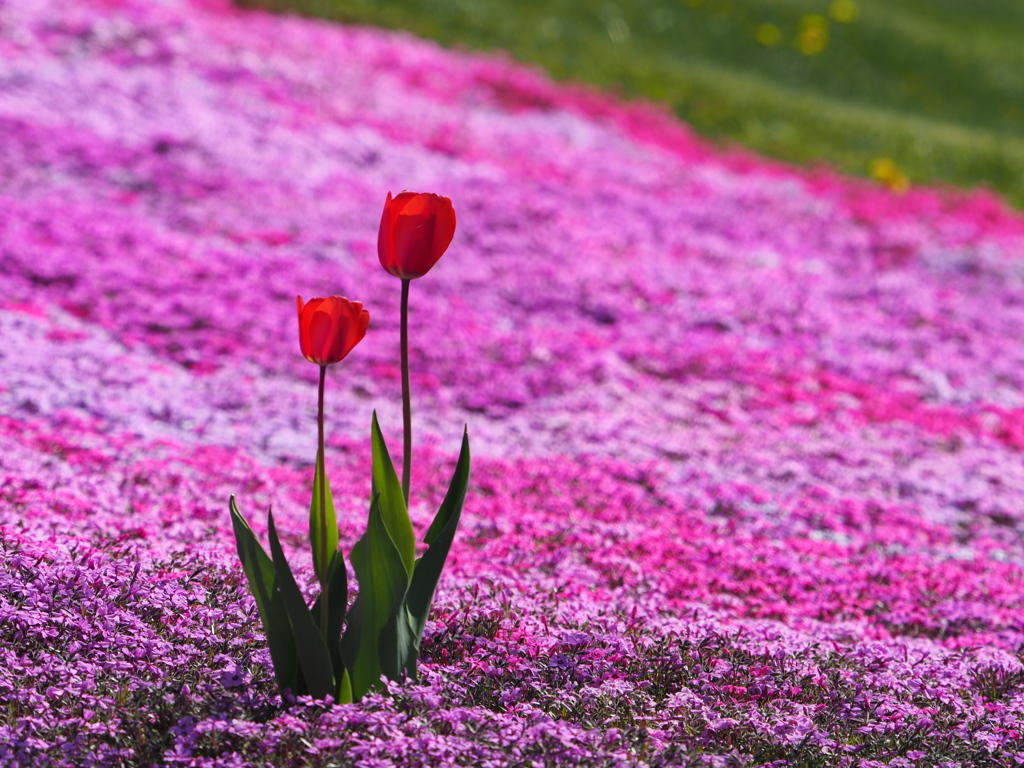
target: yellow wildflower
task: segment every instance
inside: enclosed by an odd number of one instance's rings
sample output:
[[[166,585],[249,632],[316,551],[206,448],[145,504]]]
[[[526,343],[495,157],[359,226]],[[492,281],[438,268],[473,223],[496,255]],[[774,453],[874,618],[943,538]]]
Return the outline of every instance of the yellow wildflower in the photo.
[[[874,160],[870,163],[869,170],[871,177],[881,183],[900,193],[907,191],[911,185],[909,179],[891,159],[883,157]]]
[[[816,55],[821,53],[826,47],[828,43],[828,22],[824,17],[818,14],[810,14],[803,17],[800,21],[800,29],[797,41],[797,46],[800,52],[806,55]]]
[[[833,0],[829,8],[830,14],[833,19],[842,23],[852,23],[858,19],[860,10],[858,4],[853,0]]]
[[[768,46],[774,46],[779,44],[782,36],[779,27],[771,23],[763,23],[757,27],[756,34],[756,39],[761,45]]]

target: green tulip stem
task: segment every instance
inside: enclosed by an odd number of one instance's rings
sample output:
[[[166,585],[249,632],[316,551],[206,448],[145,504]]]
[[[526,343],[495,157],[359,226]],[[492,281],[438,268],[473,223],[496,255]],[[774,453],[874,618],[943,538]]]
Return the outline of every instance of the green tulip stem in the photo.
[[[403,401],[403,422],[404,432],[402,489],[407,509],[409,504],[411,471],[411,448],[412,444],[411,427],[411,408],[409,362],[408,349],[408,303],[410,279],[402,279],[401,314],[401,327],[400,334]]]
[[[327,365],[321,365],[320,370],[318,398],[318,451],[317,458],[319,483],[316,491],[319,496],[321,585],[320,608],[320,626],[321,632],[326,639],[328,628],[328,593],[329,589],[326,498],[325,442],[324,431],[324,402],[325,380]]]

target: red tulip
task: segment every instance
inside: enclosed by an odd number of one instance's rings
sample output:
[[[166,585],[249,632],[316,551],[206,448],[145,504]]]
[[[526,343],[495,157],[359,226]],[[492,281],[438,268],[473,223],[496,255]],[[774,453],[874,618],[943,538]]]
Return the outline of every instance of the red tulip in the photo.
[[[365,335],[369,321],[369,315],[360,302],[352,302],[343,297],[333,296],[325,298],[314,298],[304,304],[302,298],[297,296],[300,347],[303,355],[311,362],[324,366],[340,362]]]
[[[394,198],[388,193],[381,220],[378,241],[378,253],[381,265],[390,274],[403,279],[417,278],[426,274],[446,251],[454,235],[456,224],[456,216],[450,199],[431,193],[416,193],[405,191]]]

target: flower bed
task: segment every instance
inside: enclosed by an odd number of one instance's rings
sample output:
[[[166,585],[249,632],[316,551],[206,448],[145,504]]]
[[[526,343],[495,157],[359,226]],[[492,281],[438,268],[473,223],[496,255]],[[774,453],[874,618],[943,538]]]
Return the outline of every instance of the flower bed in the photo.
[[[979,765],[1024,763],[1024,609],[1021,602],[1024,517],[1024,220],[990,196],[917,188],[902,196],[827,172],[795,170],[703,144],[661,111],[558,85],[501,58],[452,53],[402,35],[236,11],[217,0],[52,3],[0,1],[0,764],[20,765],[385,766]],[[401,420],[396,292],[373,247],[385,192],[432,189],[454,200],[460,224],[449,253],[412,292],[412,355],[418,428],[411,514],[420,534],[442,498],[463,421],[474,442],[473,476],[460,530],[423,643],[420,680],[352,705],[280,704],[254,606],[235,554],[226,500],[234,492],[259,532],[268,504],[302,583],[314,586],[306,539],[317,373],[298,353],[294,297],[343,293],[366,304],[372,317],[367,338],[332,375],[327,459],[346,552],[366,521],[371,407],[394,445]]]

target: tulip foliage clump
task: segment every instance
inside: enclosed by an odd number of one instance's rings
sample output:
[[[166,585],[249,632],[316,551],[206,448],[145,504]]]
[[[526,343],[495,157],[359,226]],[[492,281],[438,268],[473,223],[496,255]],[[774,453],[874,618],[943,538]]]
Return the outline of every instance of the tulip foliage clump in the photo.
[[[401,332],[404,432],[403,479],[400,484],[374,412],[371,427],[372,478],[367,529],[351,550],[350,559],[359,583],[359,593],[350,607],[347,569],[339,543],[339,529],[324,460],[324,396],[327,367],[342,361],[365,336],[370,316],[360,303],[337,296],[297,301],[300,348],[306,359],[319,366],[318,415],[318,443],[309,518],[309,536],[314,572],[321,590],[311,607],[307,605],[284,554],[271,510],[268,523],[271,554],[265,552],[231,497],[230,512],[239,554],[260,614],[280,691],[346,703],[356,701],[381,682],[382,676],[392,680],[415,677],[420,642],[438,582],[458,526],[467,490],[470,462],[468,432],[464,431],[459,458],[447,493],[423,539],[428,549],[417,559],[414,530],[408,512],[411,457],[411,419],[408,354],[408,301],[410,280],[425,275],[447,249],[455,232],[455,212],[449,199],[438,195],[404,192],[393,199],[388,193],[379,231],[378,252],[383,269],[402,279]]]
[[[836,768],[1014,766],[1024,757],[1024,217],[991,197],[916,186],[904,193],[818,168],[808,173],[707,144],[666,113],[560,84],[505,58],[442,49],[404,34],[241,11],[225,0],[19,1],[0,7],[0,766],[483,767],[832,766]],[[370,502],[401,560],[404,541],[386,506],[396,497],[382,453],[372,494],[372,408],[401,479],[400,324],[379,302],[399,305],[401,280],[410,279],[408,347],[417,411],[411,506],[417,562],[406,587],[373,552]],[[428,531],[449,487],[464,423],[472,419],[472,481],[423,633],[413,684],[359,666],[360,649],[387,663],[433,558],[440,559],[442,530]],[[381,269],[412,235],[427,256],[453,222],[440,200],[402,197],[393,175],[414,168],[408,187],[448,194],[460,215],[454,241],[422,280],[408,262]],[[226,510],[231,493],[265,550],[241,528],[257,591],[266,597],[268,645]],[[325,370],[325,482],[313,482],[316,373]],[[346,706],[311,697],[312,685],[341,694],[337,679],[387,684]],[[272,499],[275,533],[302,593],[280,588],[265,516]],[[394,194],[380,252],[372,247],[389,183]],[[394,605],[394,632],[366,628]],[[312,364],[296,348],[295,293],[303,297],[299,340]],[[308,695],[279,697],[274,665],[289,689]],[[391,604],[366,602],[394,586]],[[308,514],[317,506],[310,561]]]

